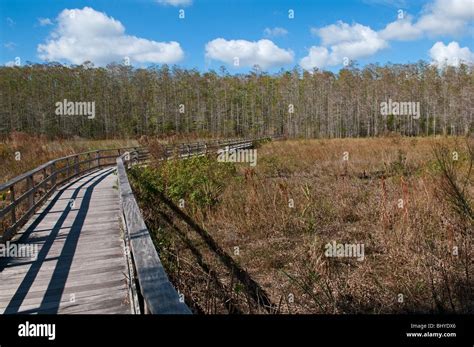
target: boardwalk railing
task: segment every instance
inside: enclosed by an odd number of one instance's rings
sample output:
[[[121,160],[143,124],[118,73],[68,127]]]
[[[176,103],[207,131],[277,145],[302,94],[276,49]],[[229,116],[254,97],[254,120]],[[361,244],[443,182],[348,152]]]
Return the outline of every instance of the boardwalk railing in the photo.
[[[26,223],[28,219],[35,211],[60,185],[89,171],[95,170],[105,166],[114,165],[116,158],[126,151],[136,150],[136,147],[129,148],[111,149],[91,151],[72,155],[52,160],[3,184],[0,185],[0,193],[3,198],[0,202],[0,232],[3,231],[0,235],[0,241],[4,242],[12,238],[19,228]]]
[[[190,314],[191,312],[169,280],[161,262],[147,227],[143,219],[129,182],[127,175],[126,168],[137,162],[138,154],[135,150],[117,158],[117,169],[121,202],[121,209],[125,231],[125,235],[131,256],[132,260],[134,276],[136,281],[136,293],[139,300],[140,311],[144,313],[159,314]]]
[[[255,142],[267,139],[274,138],[272,137],[255,137],[257,138],[243,139],[236,139],[220,140],[208,142],[198,142],[175,145],[176,146],[167,146],[164,155],[169,158],[176,155],[182,158],[190,156],[202,155],[214,153],[218,150],[223,148],[229,147],[229,150],[249,148],[253,146]]]

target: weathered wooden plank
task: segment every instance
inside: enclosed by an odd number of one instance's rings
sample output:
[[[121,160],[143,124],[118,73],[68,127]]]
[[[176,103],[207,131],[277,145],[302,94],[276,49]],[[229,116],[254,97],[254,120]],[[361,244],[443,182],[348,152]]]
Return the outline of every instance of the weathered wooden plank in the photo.
[[[103,288],[96,289],[80,292],[62,295],[60,299],[60,304],[67,304],[72,302],[80,305],[84,303],[89,303],[98,300],[102,298],[120,298],[123,300],[127,300],[128,291],[123,288],[123,286],[108,287],[105,295]],[[46,304],[57,303],[57,298],[54,296],[50,296],[44,297],[40,295],[34,295],[35,293],[31,292],[25,299],[18,303],[23,308],[27,307],[33,308],[35,304],[38,307],[42,302]],[[6,305],[3,304],[0,309],[5,309]]]
[[[96,284],[82,284],[65,288],[63,291],[57,290],[56,292],[52,292],[51,295],[58,293],[62,293],[62,295],[66,295],[75,294],[83,292],[87,292],[93,290],[104,290],[108,291],[110,288],[114,288],[119,287],[124,288],[124,282],[121,278],[120,280],[106,281]],[[44,291],[32,291],[28,293],[28,297],[35,297],[44,298]],[[0,295],[0,302],[11,302],[11,295]]]
[[[45,225],[45,223],[41,223],[35,230],[29,230],[27,233],[31,235],[36,235],[42,233],[49,234],[53,229],[60,232],[63,230],[68,233],[72,226],[67,226],[55,227],[57,220],[56,222]],[[116,225],[118,222],[117,220],[113,220],[108,222],[97,222],[97,223],[90,221],[85,220],[82,230],[87,231],[93,231],[104,230],[106,231]],[[26,233],[26,230],[16,234],[20,236],[24,233]]]
[[[95,300],[91,302],[87,303],[83,303],[74,305],[66,304],[60,308],[59,313],[66,314],[71,313],[75,313],[81,310],[83,311],[92,310],[90,309],[102,310],[112,308],[116,309],[122,307],[128,307],[130,311],[130,305],[128,302],[127,298],[119,297],[121,298],[111,298],[107,299],[103,295],[103,299]]]
[[[67,273],[74,276],[86,275],[90,273],[99,274],[110,272],[119,272],[124,271],[125,265],[121,262],[115,263],[107,262],[107,266],[105,266],[101,263],[97,262],[97,263],[90,265],[92,266],[73,268],[69,269],[62,269],[58,272]],[[15,272],[8,273],[8,271],[5,275],[0,277],[0,281],[3,283],[7,283],[9,281],[17,281],[23,277],[25,273],[13,273]],[[39,278],[35,281],[41,281],[41,277],[37,277]],[[120,261],[122,259],[116,258]],[[43,270],[47,270],[44,267]],[[44,280],[50,280],[48,278]]]
[[[107,309],[101,308],[103,309],[98,310],[80,311],[73,313],[78,315],[87,314],[89,315],[94,314],[129,314],[131,313],[129,309],[128,308],[120,309],[115,308]]]
[[[89,286],[87,291],[94,290],[98,290],[103,294],[107,294],[109,290],[109,287],[102,287],[103,279],[101,280],[96,279],[96,280],[92,282],[88,282],[84,284],[70,284],[63,288],[59,287],[49,288],[46,286],[39,287],[35,287],[32,291],[24,292],[19,292],[23,295],[19,299],[16,295],[6,302],[2,302],[1,306],[6,307],[11,305],[17,309],[22,306],[26,298],[30,297],[36,293],[40,293],[38,300],[41,301],[45,300],[47,297],[52,302],[60,303],[60,298],[64,295],[76,295],[77,292],[73,290],[70,290],[69,294],[64,294],[65,290],[83,285],[83,286],[88,285]],[[122,285],[124,296],[128,296],[128,287],[124,285],[124,281],[122,278]],[[111,280],[117,281],[121,280],[118,278],[111,278]],[[6,296],[10,293],[1,293],[2,297]],[[47,288],[47,295],[44,294]]]
[[[23,314],[43,313],[46,314],[57,313],[62,314],[73,313],[78,310],[83,309],[81,310],[99,309],[97,310],[113,308],[118,310],[122,307],[127,307],[130,311],[130,306],[127,297],[123,294],[118,297],[110,299],[106,295],[102,295],[96,299],[90,298],[87,300],[82,300],[78,301],[66,300],[59,302],[59,308],[58,308],[58,303],[55,299],[49,302],[39,301],[38,303],[28,304],[29,305],[23,304],[18,308],[18,313]],[[0,312],[6,309],[0,308]]]
[[[82,240],[81,240],[84,244],[89,243],[93,244],[100,242],[119,242],[123,241],[119,239],[113,229],[109,230],[105,230],[104,235],[108,236],[105,238],[101,235],[97,235],[98,230],[89,230],[87,231],[81,230],[81,234]],[[49,239],[48,238],[49,235],[40,234],[36,234],[29,238],[31,240],[30,244],[38,246],[35,247],[41,247],[47,243]],[[68,234],[64,232],[60,232],[56,238],[59,243],[67,238]]]
[[[37,276],[32,284],[25,289],[21,289],[21,284],[22,282],[15,279],[6,279],[0,289],[0,295],[3,295],[19,293],[25,293],[29,291],[37,291],[46,290],[48,287],[53,289],[84,284],[91,284],[100,283],[105,279],[115,280],[122,279],[126,279],[125,266],[123,271],[117,271],[113,273],[90,273],[86,275],[81,275],[75,276],[66,271],[67,275],[65,281],[51,282],[52,275],[54,271],[49,271],[49,273],[44,275],[43,278],[48,280],[41,280],[41,276]],[[56,275],[61,275],[61,272],[55,272]]]
[[[71,266],[84,265],[84,266],[89,265],[95,262],[103,262],[112,260],[117,258],[121,260],[123,252],[118,250],[114,250],[113,252],[107,252],[103,254],[92,254],[81,256],[75,257]],[[30,260],[26,259],[16,258],[17,259],[10,260],[6,266],[5,265],[4,271],[10,268],[14,269],[18,267],[23,267],[33,265],[37,266],[38,260]],[[42,267],[47,265],[49,263],[53,263],[57,261],[59,257],[48,256],[47,258],[41,259],[42,263]]]
[[[95,257],[91,259],[87,258],[81,259],[81,261],[73,261],[70,270],[71,273],[80,271],[91,272],[95,272],[96,269],[106,269],[113,266],[124,266],[122,257],[107,258],[106,261],[107,267],[104,267],[104,258]],[[24,276],[29,270],[29,266],[12,266],[4,269],[0,276],[0,281],[4,278],[20,278]],[[54,270],[56,262],[43,262],[42,271],[50,271]]]

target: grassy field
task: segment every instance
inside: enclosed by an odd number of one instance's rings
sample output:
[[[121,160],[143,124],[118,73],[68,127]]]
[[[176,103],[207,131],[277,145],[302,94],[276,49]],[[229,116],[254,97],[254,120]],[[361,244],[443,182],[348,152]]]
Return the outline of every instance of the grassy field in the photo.
[[[296,140],[267,143],[258,148],[258,165],[220,163],[214,158],[197,158],[181,161],[171,161],[132,171],[134,187],[164,263],[171,278],[196,311],[207,313],[230,312],[343,313],[474,312],[472,247],[474,182],[472,178],[473,138],[408,138],[392,137],[370,139]],[[327,244],[363,246],[363,256],[328,256]],[[258,284],[258,288],[272,303],[272,309],[265,308],[258,297],[251,297],[256,288],[248,279],[236,278],[241,271]],[[177,216],[181,211],[193,221],[186,223]],[[162,192],[170,204],[163,203]]]

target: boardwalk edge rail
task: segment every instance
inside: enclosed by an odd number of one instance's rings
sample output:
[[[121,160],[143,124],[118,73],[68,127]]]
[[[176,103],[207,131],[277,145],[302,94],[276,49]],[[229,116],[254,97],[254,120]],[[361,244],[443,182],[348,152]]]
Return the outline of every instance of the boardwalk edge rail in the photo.
[[[190,314],[191,312],[181,298],[179,294],[169,280],[165,271],[146,225],[142,217],[139,207],[135,198],[127,176],[126,168],[132,161],[131,157],[138,152],[127,153],[117,158],[117,171],[122,212],[126,231],[126,238],[128,242],[134,268],[133,270],[136,277],[136,287],[142,313],[161,314]]]

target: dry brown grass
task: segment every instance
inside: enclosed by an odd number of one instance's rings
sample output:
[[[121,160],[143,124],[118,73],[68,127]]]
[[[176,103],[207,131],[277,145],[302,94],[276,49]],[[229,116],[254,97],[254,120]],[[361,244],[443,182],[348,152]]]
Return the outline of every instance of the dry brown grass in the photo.
[[[340,313],[473,312],[472,273],[472,225],[455,212],[443,189],[443,175],[434,155],[433,147],[443,146],[459,153],[459,159],[455,165],[459,180],[463,177],[466,186],[465,195],[473,201],[474,185],[469,170],[469,155],[464,138],[395,138],[314,140],[275,142],[267,144],[258,149],[258,163],[255,169],[240,163],[238,177],[230,181],[220,197],[218,205],[205,211],[199,211],[190,207],[186,209],[198,223],[206,228],[223,248],[270,294],[273,302],[280,303],[280,311],[292,313]],[[327,258],[324,253],[324,245],[333,241],[340,243],[362,243],[365,247],[365,258],[362,262],[352,258]],[[294,200],[294,208],[289,208],[289,198]],[[234,247],[239,247],[239,256],[233,254]],[[343,160],[344,151],[349,153],[348,161]],[[458,248],[458,255],[453,255],[454,247]]]

